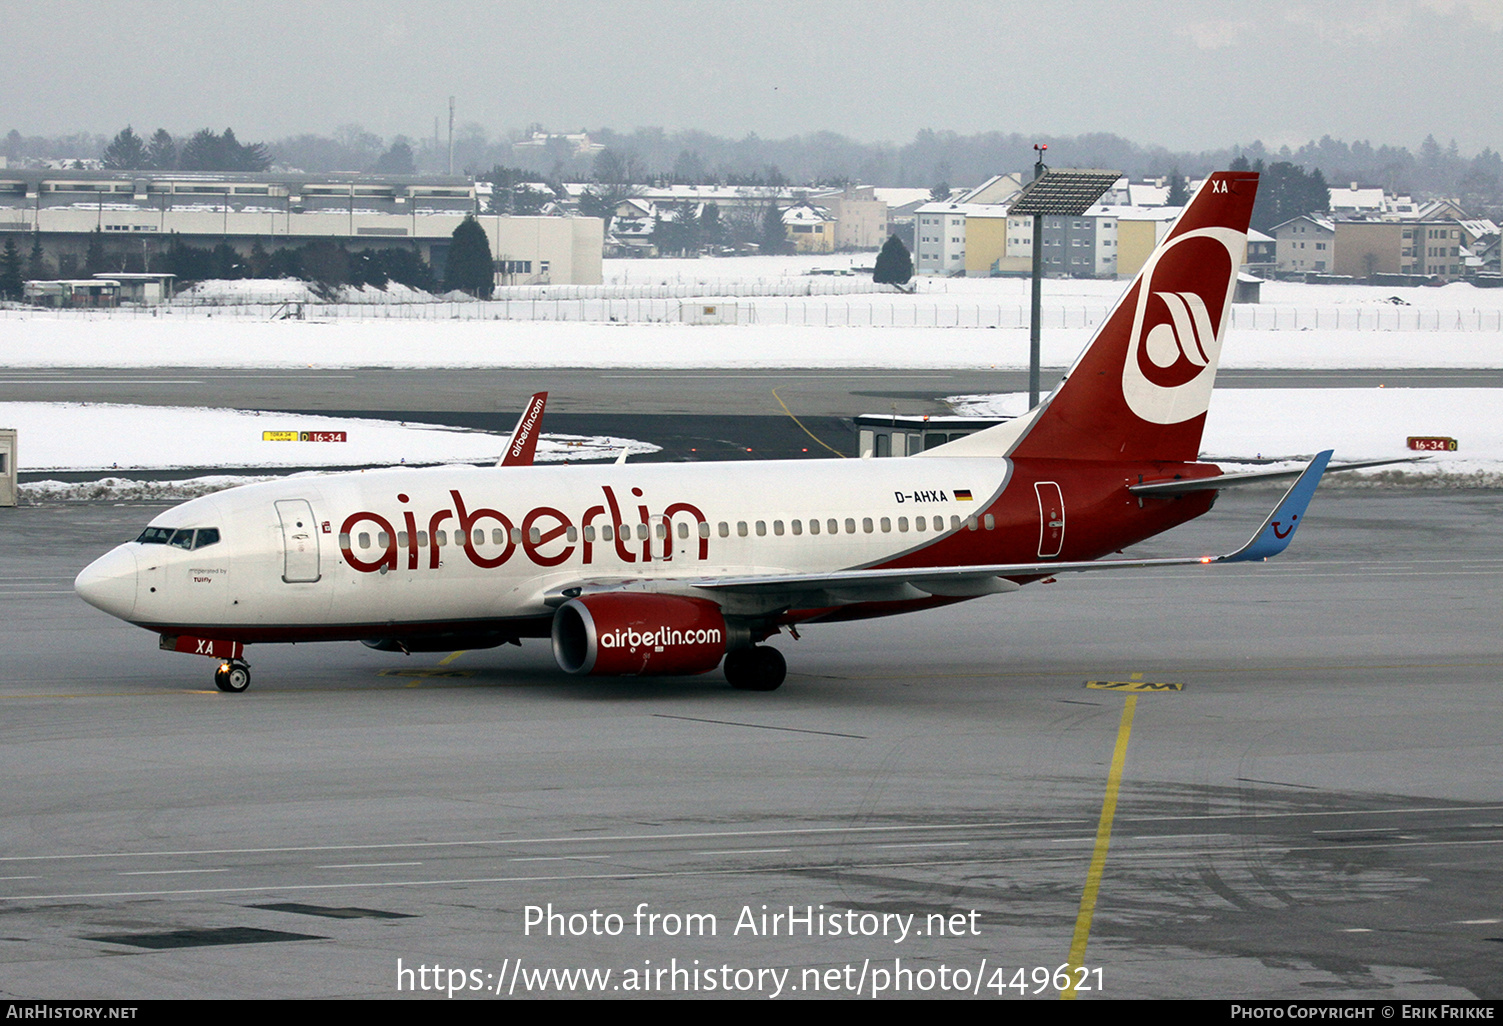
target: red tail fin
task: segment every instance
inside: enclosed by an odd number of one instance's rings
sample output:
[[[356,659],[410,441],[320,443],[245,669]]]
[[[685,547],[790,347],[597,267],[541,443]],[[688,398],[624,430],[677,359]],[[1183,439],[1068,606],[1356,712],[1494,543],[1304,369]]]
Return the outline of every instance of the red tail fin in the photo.
[[[1216,172],[1206,180],[1055,392],[1048,398],[1010,454],[1022,457],[1188,461],[1196,460],[1239,265],[1243,258],[1258,176],[1252,173]]]

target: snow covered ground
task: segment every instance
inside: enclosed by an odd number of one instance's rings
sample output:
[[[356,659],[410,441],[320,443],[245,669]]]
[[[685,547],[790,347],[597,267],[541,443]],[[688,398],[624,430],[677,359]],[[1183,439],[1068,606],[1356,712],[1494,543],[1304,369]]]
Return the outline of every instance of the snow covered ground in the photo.
[[[1245,460],[1294,462],[1327,448],[1334,449],[1337,463],[1426,455],[1424,462],[1334,475],[1328,484],[1395,482],[1451,487],[1503,487],[1503,390],[1483,388],[1435,389],[1393,388],[1337,389],[1217,389],[1213,395],[1202,442],[1202,457],[1227,467]],[[1015,416],[1027,410],[1027,393],[948,397],[957,412],[980,416]],[[1456,452],[1415,453],[1406,447],[1409,436],[1454,438],[1459,442]]]
[[[119,471],[118,478],[84,485],[43,482],[22,484],[23,493],[34,498],[122,498],[185,497],[264,478],[216,477],[175,483],[145,482],[133,479],[130,472],[223,467],[287,472],[298,468],[449,463],[494,464],[507,439],[503,436],[458,428],[377,420],[309,416],[234,410],[67,403],[0,403],[0,424],[19,428],[20,464],[28,471]],[[658,451],[657,445],[631,439],[544,434],[539,439],[535,460],[549,462],[615,459],[623,448],[634,454]],[[266,432],[345,432],[346,442],[267,441],[262,434]]]
[[[1028,356],[1027,328],[844,327],[741,325],[632,324],[457,320],[413,321],[383,319],[324,323],[178,315],[160,318],[92,320],[41,316],[0,320],[0,368],[109,367],[295,368],[392,367],[808,368],[837,369],[900,368],[1025,368]],[[1489,368],[1503,363],[1503,331],[1381,331],[1326,329],[1228,332],[1220,365],[1231,368]],[[1042,341],[1043,362],[1050,366],[1068,366],[1090,338],[1090,328],[1046,329]]]

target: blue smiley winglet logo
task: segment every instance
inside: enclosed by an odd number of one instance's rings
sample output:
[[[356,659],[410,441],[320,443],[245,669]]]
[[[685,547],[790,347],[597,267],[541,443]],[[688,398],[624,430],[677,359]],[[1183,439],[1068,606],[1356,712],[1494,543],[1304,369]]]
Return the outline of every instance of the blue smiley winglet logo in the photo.
[[[1237,552],[1222,557],[1216,562],[1235,562],[1267,559],[1280,553],[1288,546],[1332,456],[1333,450],[1327,450],[1318,454],[1300,475],[1249,543]]]

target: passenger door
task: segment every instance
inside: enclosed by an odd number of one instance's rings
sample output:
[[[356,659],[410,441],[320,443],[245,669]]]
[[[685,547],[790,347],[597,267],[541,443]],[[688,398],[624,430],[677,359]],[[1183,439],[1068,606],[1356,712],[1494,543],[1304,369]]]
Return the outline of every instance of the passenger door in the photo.
[[[279,500],[275,504],[281,525],[284,553],[284,583],[312,583],[321,579],[318,535],[310,504],[305,500]]]

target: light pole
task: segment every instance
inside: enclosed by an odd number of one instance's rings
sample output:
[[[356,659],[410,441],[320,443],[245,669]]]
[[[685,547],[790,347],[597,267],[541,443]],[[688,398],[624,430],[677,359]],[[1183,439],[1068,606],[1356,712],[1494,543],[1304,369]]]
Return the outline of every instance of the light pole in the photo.
[[[1098,169],[1050,169],[1042,162],[1047,145],[1036,144],[1035,179],[1020,192],[1009,207],[1009,216],[1033,216],[1032,261],[1032,292],[1030,334],[1030,409],[1038,405],[1040,397],[1041,326],[1041,286],[1043,267],[1043,230],[1045,216],[1079,216],[1092,206],[1121,176],[1119,171]]]

